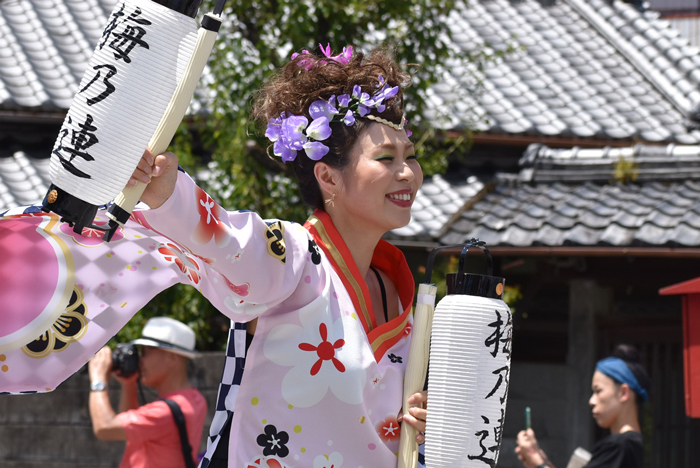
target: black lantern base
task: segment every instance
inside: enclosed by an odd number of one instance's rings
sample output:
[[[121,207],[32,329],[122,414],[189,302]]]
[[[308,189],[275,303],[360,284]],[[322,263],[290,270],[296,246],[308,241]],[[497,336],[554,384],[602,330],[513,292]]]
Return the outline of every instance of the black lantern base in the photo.
[[[76,233],[81,234],[84,228],[87,227],[105,232],[103,238],[106,242],[110,240],[119,226],[116,222],[110,220],[107,226],[97,226],[92,224],[100,206],[91,204],[82,200],[53,184],[51,184],[42,202],[42,211],[49,213],[52,212],[60,216],[62,222],[68,223]]]

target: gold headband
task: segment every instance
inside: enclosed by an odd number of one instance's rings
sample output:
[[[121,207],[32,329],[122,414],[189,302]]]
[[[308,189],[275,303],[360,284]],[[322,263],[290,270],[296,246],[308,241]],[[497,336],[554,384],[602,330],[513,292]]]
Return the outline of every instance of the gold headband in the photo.
[[[401,123],[402,124],[398,125],[392,122],[380,117],[370,114],[369,114],[365,116],[365,118],[384,124],[388,126],[397,130],[403,130],[406,120],[404,116],[402,116]]]

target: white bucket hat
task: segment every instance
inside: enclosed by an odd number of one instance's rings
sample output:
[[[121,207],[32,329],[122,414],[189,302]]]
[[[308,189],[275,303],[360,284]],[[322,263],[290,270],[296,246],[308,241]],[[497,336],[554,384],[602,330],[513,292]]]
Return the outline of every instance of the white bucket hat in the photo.
[[[142,336],[132,342],[133,344],[160,348],[191,359],[197,355],[195,349],[195,333],[192,328],[181,322],[167,317],[155,317],[148,320],[142,331]]]

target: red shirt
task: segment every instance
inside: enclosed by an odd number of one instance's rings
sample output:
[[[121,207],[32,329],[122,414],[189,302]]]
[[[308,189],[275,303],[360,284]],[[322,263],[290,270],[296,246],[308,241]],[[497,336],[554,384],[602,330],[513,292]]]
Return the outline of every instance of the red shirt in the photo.
[[[164,401],[156,401],[142,406],[137,409],[118,414],[117,417],[126,432],[127,442],[124,455],[119,468],[185,468],[185,464],[178,430],[170,409]],[[185,418],[189,442],[193,449],[192,455],[196,465],[198,461],[197,455],[207,412],[206,400],[197,389],[187,389],[173,392],[162,396],[176,402],[180,407]]]

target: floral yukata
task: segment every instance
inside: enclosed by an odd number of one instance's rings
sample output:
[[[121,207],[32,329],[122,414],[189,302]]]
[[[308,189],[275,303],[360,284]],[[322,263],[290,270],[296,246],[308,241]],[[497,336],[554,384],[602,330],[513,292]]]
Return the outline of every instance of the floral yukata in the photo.
[[[179,173],[175,192],[160,208],[143,212],[151,227],[189,249],[223,276],[202,277],[203,282],[224,280],[232,294],[223,301],[228,316],[237,323],[259,318],[254,340],[249,348],[243,377],[235,397],[228,454],[230,467],[254,467],[263,466],[333,468],[384,468],[396,466],[400,432],[397,419],[402,403],[403,381],[412,325],[413,279],[402,252],[383,240],[375,250],[372,266],[384,272],[396,285],[403,310],[390,322],[377,327],[367,287],[342,239],[325,212],[317,210],[304,226],[282,221],[265,221],[253,212],[225,212],[185,174]]]

